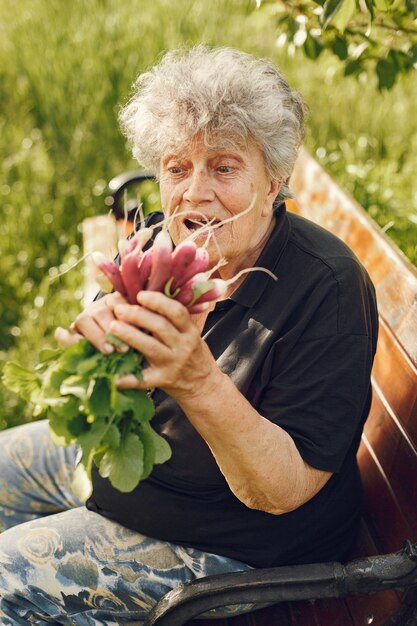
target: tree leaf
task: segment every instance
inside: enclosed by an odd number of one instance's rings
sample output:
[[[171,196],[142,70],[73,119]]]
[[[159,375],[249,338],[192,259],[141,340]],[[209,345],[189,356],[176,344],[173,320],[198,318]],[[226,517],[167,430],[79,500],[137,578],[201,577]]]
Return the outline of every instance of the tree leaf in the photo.
[[[102,477],[108,478],[113,486],[120,491],[126,493],[132,491],[138,484],[143,473],[143,458],[144,456],[143,445],[138,436],[133,433],[128,433],[122,440],[120,445],[117,450],[110,449],[104,454],[99,466],[99,472]]]
[[[375,16],[374,9],[374,0],[365,0],[365,4],[368,11],[370,15],[372,20],[374,19],[374,14]]]
[[[303,46],[305,54],[309,58],[314,60],[318,58],[321,53],[323,49],[323,46],[317,38],[308,33],[306,40]]]
[[[348,56],[348,49],[346,41],[343,37],[339,36],[337,36],[332,43],[331,46],[332,51],[342,60],[346,60]]]
[[[376,67],[376,71],[378,78],[378,88],[381,90],[386,89],[390,89],[394,84],[397,76],[398,70],[395,64],[390,57],[386,59],[380,59],[377,63]]]
[[[346,27],[351,20],[356,10],[356,5],[355,0],[345,0],[340,3],[334,14],[334,16],[329,19],[336,28],[342,33],[345,31]]]
[[[323,12],[321,16],[321,20],[324,28],[325,29],[336,14],[341,8],[343,4],[343,0],[326,0],[323,7]]]
[[[346,76],[354,74],[359,74],[362,68],[362,64],[360,59],[355,59],[346,63],[344,73],[345,77]]]

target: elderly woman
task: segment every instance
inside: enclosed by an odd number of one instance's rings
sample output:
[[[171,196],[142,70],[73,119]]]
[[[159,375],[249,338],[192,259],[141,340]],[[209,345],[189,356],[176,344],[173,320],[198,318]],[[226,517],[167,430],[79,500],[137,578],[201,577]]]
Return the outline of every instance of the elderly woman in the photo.
[[[374,290],[364,269],[344,243],[311,222],[286,212],[284,200],[290,194],[286,185],[303,138],[303,102],[273,65],[236,50],[199,48],[167,54],[158,65],[138,78],[134,95],[121,114],[121,122],[139,162],[158,173],[164,214],[174,213],[169,232],[175,246],[193,231],[199,245],[207,244],[212,266],[225,259],[217,274],[230,279],[243,269],[261,265],[277,276],[277,282],[261,272],[248,273],[230,285],[225,297],[202,313],[191,315],[183,305],[157,292],[141,292],[134,306],[116,292],[98,299],[77,318],[71,331],[60,329],[56,336],[65,346],[83,336],[103,352],[112,350],[104,338],[108,330],[145,356],[147,364],[142,381],[129,377],[119,380],[120,387],[156,388],[154,428],[169,441],[174,454],[131,493],[120,493],[94,471],[92,495],[84,506],[69,489],[77,450],[58,448],[50,440],[46,423],[39,422],[1,433],[0,521],[6,531],[0,536],[0,624],[119,624],[141,619],[158,598],[180,583],[206,575],[274,565],[304,563],[344,558],[355,536],[360,509],[360,482],[355,457],[371,398],[370,373],[376,344],[377,318]],[[206,221],[219,222],[233,216],[242,216],[219,227],[209,242],[195,231]],[[157,223],[163,216],[154,213],[149,222]]]

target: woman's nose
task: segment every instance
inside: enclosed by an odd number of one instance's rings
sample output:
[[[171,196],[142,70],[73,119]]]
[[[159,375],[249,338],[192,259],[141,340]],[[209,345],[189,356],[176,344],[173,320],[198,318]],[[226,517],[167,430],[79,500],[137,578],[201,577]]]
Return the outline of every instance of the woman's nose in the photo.
[[[198,205],[204,202],[209,202],[215,199],[215,195],[209,173],[202,170],[194,170],[188,180],[188,184],[186,190],[183,195],[183,199],[194,205]]]

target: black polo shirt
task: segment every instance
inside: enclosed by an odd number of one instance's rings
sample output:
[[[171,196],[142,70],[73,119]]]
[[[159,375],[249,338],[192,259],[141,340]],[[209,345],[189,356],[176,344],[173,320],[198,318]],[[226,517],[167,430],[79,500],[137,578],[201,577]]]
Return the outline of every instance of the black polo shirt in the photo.
[[[172,459],[155,467],[151,475],[129,494],[120,493],[94,471],[92,496],[87,504],[88,508],[148,536],[231,557],[257,567],[342,559],[354,539],[359,517],[361,491],[356,459],[362,428],[370,407],[371,397],[370,374],[377,341],[377,312],[374,289],[366,271],[348,247],[336,237],[308,220],[290,213],[282,205],[275,211],[276,227],[256,264],[272,270],[279,280],[274,281],[264,272],[251,273],[229,299],[218,303],[208,317],[202,334],[218,364],[260,414],[289,432],[305,462],[316,468],[335,473],[322,490],[297,510],[280,515],[249,509],[233,495],[206,444],[173,399],[159,390],[155,391],[156,414],[153,420],[153,427],[168,440],[173,450]]]

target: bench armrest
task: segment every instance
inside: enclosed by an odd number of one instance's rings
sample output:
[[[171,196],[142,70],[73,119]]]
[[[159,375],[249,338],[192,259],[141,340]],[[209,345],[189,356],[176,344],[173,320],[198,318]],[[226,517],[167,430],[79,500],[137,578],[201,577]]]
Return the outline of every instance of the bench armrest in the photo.
[[[344,565],[336,562],[260,569],[243,572],[206,577],[180,586],[168,593],[159,601],[146,618],[143,626],[181,626],[186,622],[209,610],[233,604],[248,603],[277,603],[286,601],[305,600],[363,594],[370,594],[388,589],[403,589],[417,585],[417,545],[407,540],[402,551],[395,553],[353,560]]]
[[[123,203],[124,197],[124,191],[131,186],[147,180],[155,180],[155,177],[152,173],[136,170],[125,172],[111,179],[108,185],[108,192],[106,198],[106,204],[111,208],[117,219],[123,219],[125,215]],[[129,208],[129,212],[136,209],[137,207],[133,208]]]

